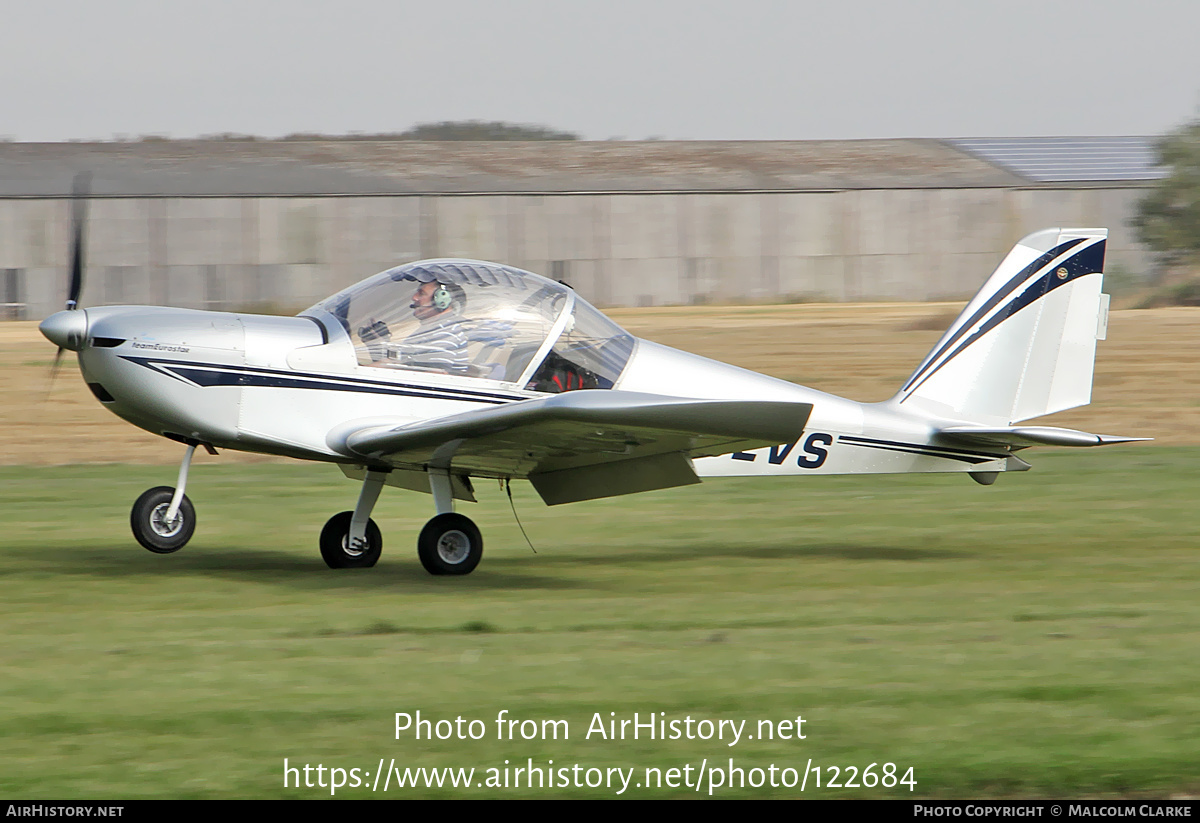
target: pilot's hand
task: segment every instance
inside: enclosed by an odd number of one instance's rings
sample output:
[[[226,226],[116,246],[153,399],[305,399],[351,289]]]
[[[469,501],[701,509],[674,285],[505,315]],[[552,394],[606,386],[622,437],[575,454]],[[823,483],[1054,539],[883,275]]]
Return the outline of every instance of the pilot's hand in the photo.
[[[372,321],[358,330],[358,336],[364,342],[369,342],[373,340],[390,340],[391,336],[389,328],[383,321],[372,319]]]

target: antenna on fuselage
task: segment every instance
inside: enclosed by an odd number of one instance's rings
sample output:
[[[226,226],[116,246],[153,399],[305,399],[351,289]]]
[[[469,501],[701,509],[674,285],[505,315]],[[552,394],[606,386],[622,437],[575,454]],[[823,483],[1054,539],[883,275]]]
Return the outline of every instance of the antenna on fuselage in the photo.
[[[516,512],[511,489],[511,478],[504,477],[501,482],[505,489],[516,521],[521,531],[533,553],[537,554],[536,549],[534,548],[523,527]]]

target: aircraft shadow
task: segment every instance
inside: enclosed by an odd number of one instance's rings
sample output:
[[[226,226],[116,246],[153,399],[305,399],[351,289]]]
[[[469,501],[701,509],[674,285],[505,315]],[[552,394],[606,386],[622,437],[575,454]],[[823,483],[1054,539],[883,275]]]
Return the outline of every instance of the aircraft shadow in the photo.
[[[976,552],[957,549],[916,548],[879,545],[833,544],[802,545],[788,544],[727,545],[702,544],[694,546],[682,546],[669,549],[648,548],[637,550],[623,549],[617,552],[598,552],[594,555],[572,557],[572,562],[605,565],[622,562],[691,562],[699,558],[728,558],[789,559],[798,560],[820,558],[859,561],[915,561],[967,559],[976,556]]]
[[[474,588],[506,590],[523,589],[564,589],[580,587],[580,582],[550,575],[506,570],[505,566],[518,566],[502,558],[487,562],[471,575],[463,577],[435,577],[428,574],[414,556],[390,561],[386,554],[375,568],[336,570],[328,569],[320,558],[302,558],[270,551],[223,546],[218,549],[189,546],[174,555],[155,557],[136,546],[124,544],[60,550],[55,554],[56,574],[109,578],[150,577],[176,577],[189,574],[200,574],[217,578],[319,591],[345,589],[365,591],[402,586],[409,588]],[[45,569],[46,546],[16,546],[5,551],[12,572],[22,567]]]
[[[317,557],[303,557],[260,549],[190,546],[174,555],[156,557],[136,546],[121,544],[63,548],[54,553],[56,574],[119,579],[134,577],[174,578],[187,574],[313,592],[398,590],[461,592],[465,590],[577,590],[610,588],[611,580],[590,582],[568,572],[570,568],[646,564],[689,564],[701,560],[747,559],[778,560],[834,559],[857,562],[888,561],[913,562],[964,559],[976,556],[972,551],[855,544],[706,544],[687,546],[606,549],[598,546],[593,552],[580,552],[576,546],[568,555],[545,550],[536,556],[486,557],[478,570],[465,577],[432,577],[409,555],[381,558],[380,564],[371,569],[331,570]],[[45,545],[11,546],[5,553],[11,571],[45,568],[47,553]]]

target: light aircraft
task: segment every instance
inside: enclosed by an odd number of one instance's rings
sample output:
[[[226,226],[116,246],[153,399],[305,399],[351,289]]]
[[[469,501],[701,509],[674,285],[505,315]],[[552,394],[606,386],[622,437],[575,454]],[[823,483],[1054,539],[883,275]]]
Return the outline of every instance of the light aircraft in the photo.
[[[99,402],[126,421],[186,446],[176,486],[151,488],[134,503],[130,520],[136,539],[151,552],[172,553],[187,544],[197,523],[194,507],[183,491],[196,447],[232,449],[334,463],[362,485],[355,508],[333,516],[320,532],[320,553],[330,568],[371,567],[379,559],[383,540],[371,513],[384,484],[431,494],[435,513],[417,540],[419,560],[431,574],[468,574],[480,561],[484,542],[474,522],[455,510],[455,500],[474,501],[473,479],[528,479],[548,506],[697,483],[701,477],[962,471],[981,484],[992,484],[1000,473],[1031,468],[1016,452],[1033,445],[1092,446],[1139,440],[1021,422],[1090,402],[1096,340],[1105,338],[1109,298],[1101,292],[1106,229],[1048,229],[1028,235],[1015,246],[893,398],[881,403],[859,403],[633,337],[561,282],[501,264],[459,259],[425,260],[389,268],[290,318],[145,306],[77,307],[83,276],[83,188],[76,187],[68,308],[43,320],[39,330],[60,349],[77,352],[83,378]]]

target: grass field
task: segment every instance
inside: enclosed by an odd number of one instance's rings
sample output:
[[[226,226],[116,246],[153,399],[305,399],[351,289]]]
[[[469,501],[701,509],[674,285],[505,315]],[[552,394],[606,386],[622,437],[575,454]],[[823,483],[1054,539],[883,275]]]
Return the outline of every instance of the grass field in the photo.
[[[1026,451],[1036,469],[985,488],[955,476],[735,480],[546,510],[524,483],[515,487],[516,507],[538,553],[528,550],[499,488],[482,484],[481,504],[463,509],[483,527],[487,547],[481,568],[467,578],[430,578],[415,559],[415,533],[430,513],[427,497],[388,489],[375,513],[386,543],[375,570],[330,572],[317,556],[316,535],[329,514],[352,507],[356,489],[331,466],[203,458],[188,487],[199,514],[197,537],[175,556],[151,556],[128,535],[128,506],[148,486],[172,483],[175,452],[77,400],[79,377],[66,369],[44,413],[7,393],[6,466],[0,468],[1,701],[0,793],[9,798],[322,797],[329,789],[284,789],[284,761],[376,773],[378,766],[475,768],[478,783],[506,765],[636,770],[625,796],[695,796],[694,788],[638,788],[647,768],[753,767],[826,767],[912,766],[917,788],[805,788],[804,797],[1168,796],[1200,792],[1196,660],[1200,658],[1200,528],[1195,513],[1200,438],[1099,450]],[[645,322],[668,344],[705,336],[731,359],[865,399],[885,397],[938,334],[918,327],[933,307],[879,320],[887,306],[818,316],[819,307],[774,307],[807,317],[803,345],[826,346],[789,359],[764,343],[771,326],[750,309],[686,316],[654,311],[620,318],[629,328]],[[1193,314],[1169,312],[1143,327],[1138,312],[1116,317],[1098,366],[1098,381],[1093,430],[1158,436],[1195,418]],[[744,720],[753,740],[587,740],[593,714],[621,719],[661,712],[663,719]],[[397,790],[345,787],[337,797],[613,796],[610,788]],[[483,739],[429,741],[394,735],[394,713],[420,711],[425,718],[485,721]],[[12,326],[0,349],[7,375],[33,385],[49,356]],[[504,709],[512,719],[567,720],[568,740],[497,740],[495,718]],[[757,740],[757,722],[804,718],[804,740]],[[112,439],[86,440],[112,428],[113,436],[150,444],[127,464],[106,464]],[[716,796],[798,796],[799,787],[717,789]],[[1163,396],[1180,425],[1161,422],[1150,407]],[[830,369],[836,350],[863,368]],[[1174,358],[1145,371],[1159,345]],[[863,351],[844,345],[858,327]],[[54,415],[79,415],[74,429]]]

